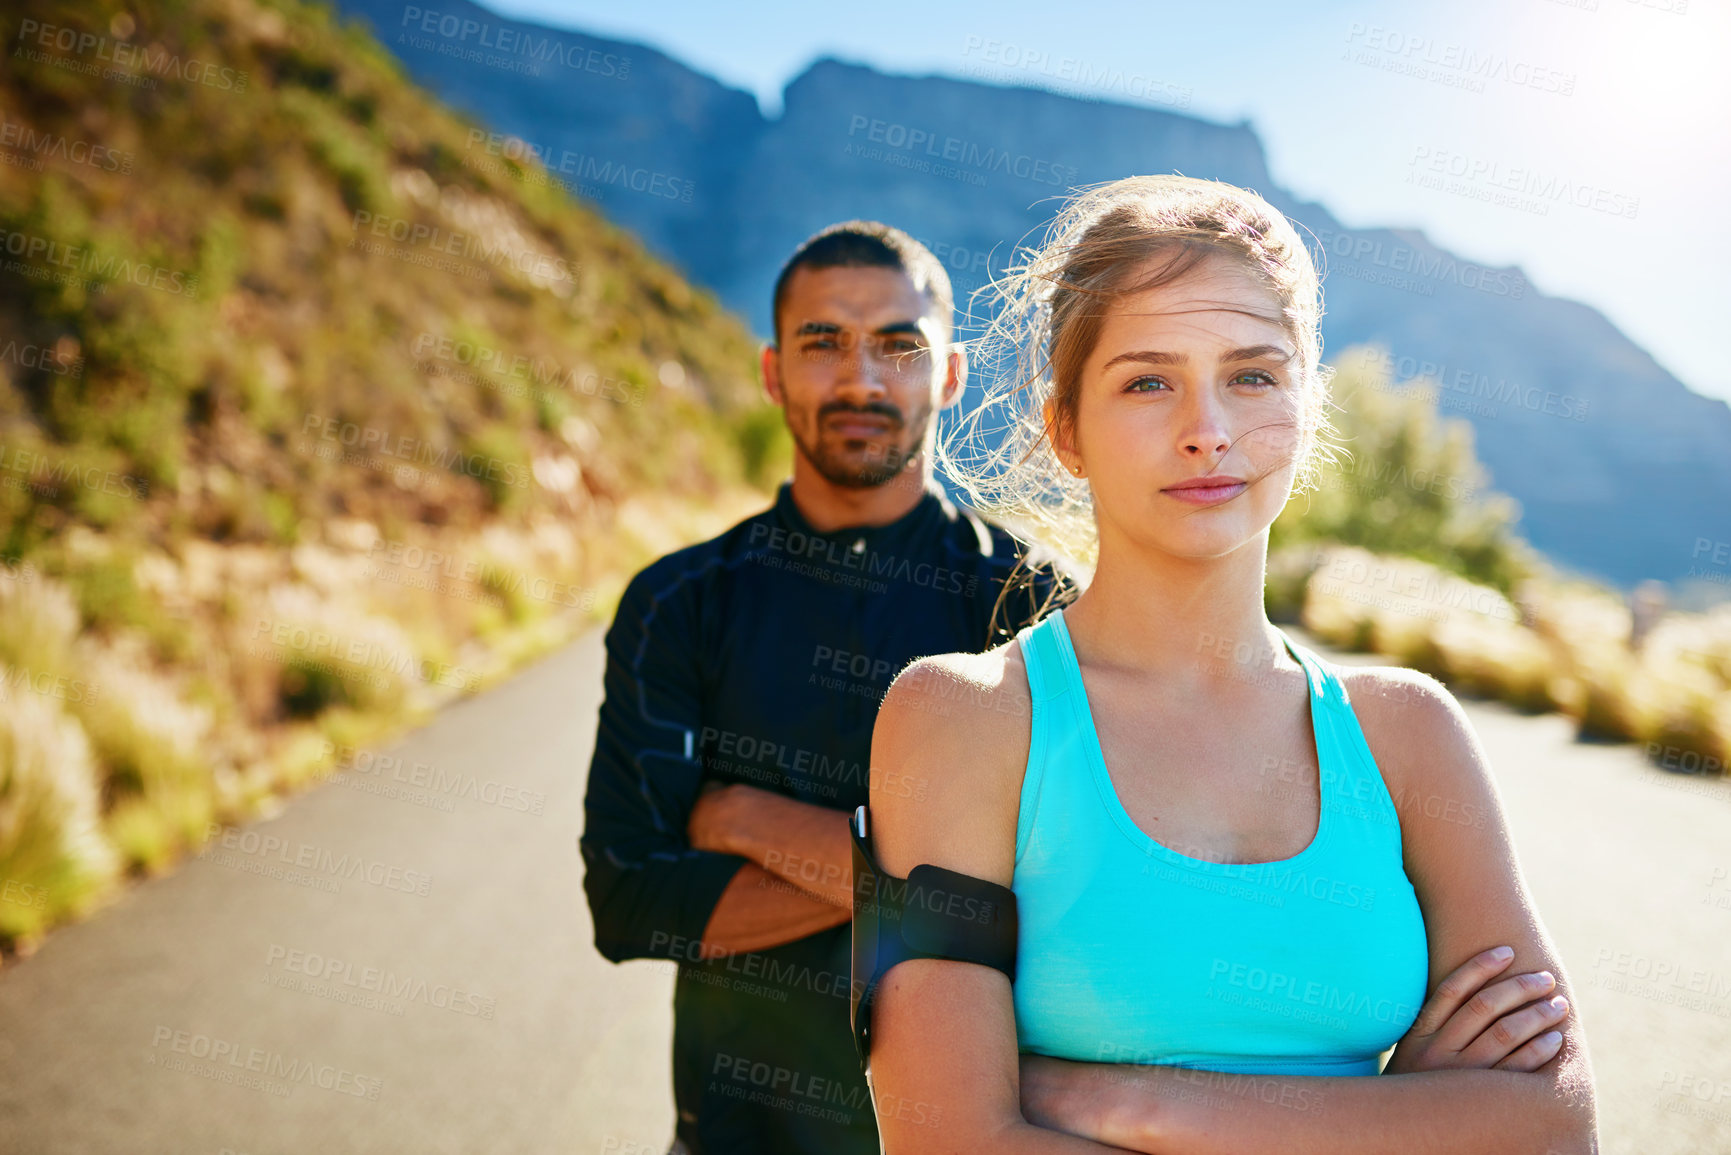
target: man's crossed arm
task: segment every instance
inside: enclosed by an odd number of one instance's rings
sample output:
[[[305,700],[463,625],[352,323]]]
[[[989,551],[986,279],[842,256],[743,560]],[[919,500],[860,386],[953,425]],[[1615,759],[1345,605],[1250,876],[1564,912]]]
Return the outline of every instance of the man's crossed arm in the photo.
[[[691,814],[687,833],[693,848],[741,856],[747,860],[728,885],[709,920],[703,936],[703,954],[710,956],[764,949],[792,941],[851,920],[851,848],[845,813],[742,784],[705,785]]]

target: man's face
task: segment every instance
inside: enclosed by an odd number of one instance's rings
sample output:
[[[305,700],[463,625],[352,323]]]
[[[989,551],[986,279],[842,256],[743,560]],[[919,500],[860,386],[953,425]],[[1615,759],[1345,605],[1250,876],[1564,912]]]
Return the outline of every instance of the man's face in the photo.
[[[877,487],[895,478],[925,443],[933,412],[959,398],[962,373],[961,352],[950,348],[930,303],[903,270],[879,267],[798,268],[790,277],[777,326],[780,347],[764,351],[765,387],[784,410],[788,428],[803,457],[831,484],[852,488]]]

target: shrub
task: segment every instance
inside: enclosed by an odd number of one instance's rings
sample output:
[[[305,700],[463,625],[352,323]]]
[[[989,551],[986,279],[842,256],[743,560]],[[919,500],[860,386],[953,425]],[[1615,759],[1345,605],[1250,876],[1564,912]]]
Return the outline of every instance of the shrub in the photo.
[[[55,698],[27,692],[10,692],[0,697],[0,941],[27,943],[56,921],[82,910],[116,873],[117,860],[100,832],[98,791],[90,743],[76,720],[66,715]],[[0,673],[11,686],[11,671],[0,665]]]

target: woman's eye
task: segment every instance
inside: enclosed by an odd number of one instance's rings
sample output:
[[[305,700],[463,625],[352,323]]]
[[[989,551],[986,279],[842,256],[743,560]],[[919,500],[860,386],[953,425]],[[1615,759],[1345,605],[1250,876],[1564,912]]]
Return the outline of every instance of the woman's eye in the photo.
[[[1252,370],[1237,374],[1232,380],[1232,384],[1266,385],[1272,386],[1278,383],[1272,375],[1262,370]]]
[[[1169,388],[1161,377],[1154,376],[1133,378],[1125,387],[1126,392],[1144,393]],[[1145,385],[1150,386],[1148,389],[1140,388]]]

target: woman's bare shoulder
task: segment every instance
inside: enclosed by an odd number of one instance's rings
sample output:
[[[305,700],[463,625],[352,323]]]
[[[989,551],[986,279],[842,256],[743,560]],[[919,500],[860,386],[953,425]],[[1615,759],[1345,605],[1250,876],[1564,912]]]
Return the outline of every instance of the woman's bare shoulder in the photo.
[[[875,844],[885,869],[899,874],[924,861],[1007,884],[1013,865],[1015,830],[1030,733],[1030,696],[1019,644],[1013,640],[981,654],[949,653],[920,658],[906,666],[893,681],[879,710],[872,742],[871,793]]]
[[[1464,799],[1482,794],[1488,769],[1480,743],[1461,705],[1444,684],[1427,674],[1407,668],[1366,666],[1342,669],[1341,679],[1370,751],[1397,801],[1407,797]]]

